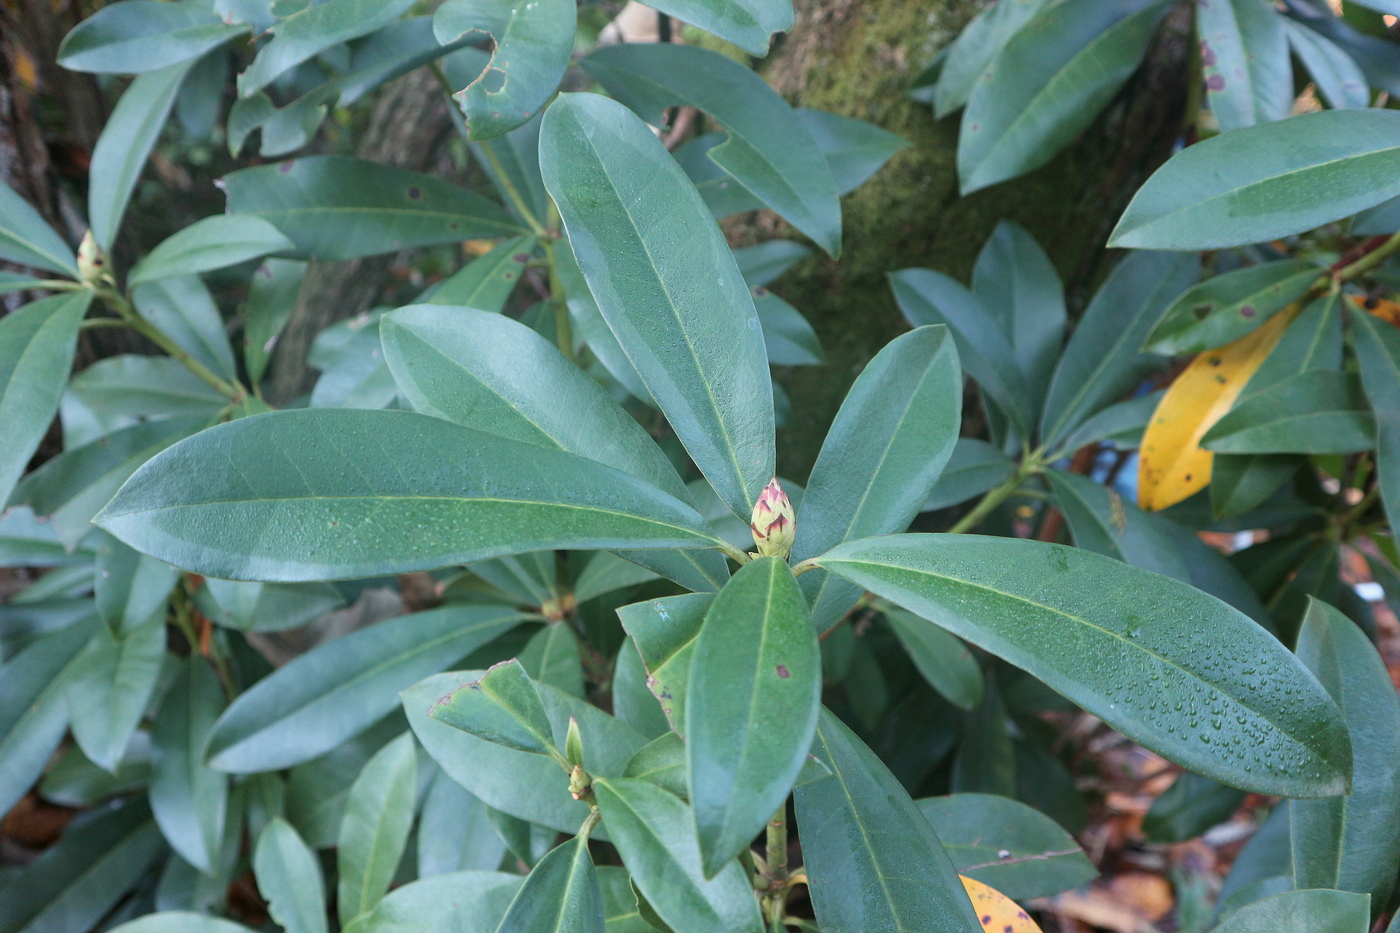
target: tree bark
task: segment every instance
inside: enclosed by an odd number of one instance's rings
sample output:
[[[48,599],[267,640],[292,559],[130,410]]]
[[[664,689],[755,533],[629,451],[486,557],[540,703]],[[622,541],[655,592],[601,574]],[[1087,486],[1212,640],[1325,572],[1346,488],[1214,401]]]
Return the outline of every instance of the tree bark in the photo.
[[[912,143],[869,181],[843,200],[844,231],[842,259],[810,258],[799,264],[776,285],[776,290],[806,314],[821,338],[830,365],[792,370],[781,378],[794,406],[791,424],[781,432],[779,466],[784,476],[806,478],[831,421],[854,378],[879,349],[906,327],[884,279],[888,272],[911,266],[932,267],[967,282],[977,252],[998,221],[1009,218],[1023,224],[1047,250],[1065,280],[1073,313],[1112,262],[1101,252],[1109,232],[1136,187],[1169,155],[1180,130],[1186,96],[1187,22],[1175,15],[1166,22],[1143,67],[1081,139],[1040,171],[965,197],[958,197],[955,158],[959,114],[935,122],[930,108],[905,96],[911,81],[944,44],[952,40],[981,5],[973,0],[797,0],[797,25],[765,65],[766,77],[790,102],[867,120],[897,133]],[[794,233],[771,212],[761,211],[732,220],[726,227],[736,246]]]

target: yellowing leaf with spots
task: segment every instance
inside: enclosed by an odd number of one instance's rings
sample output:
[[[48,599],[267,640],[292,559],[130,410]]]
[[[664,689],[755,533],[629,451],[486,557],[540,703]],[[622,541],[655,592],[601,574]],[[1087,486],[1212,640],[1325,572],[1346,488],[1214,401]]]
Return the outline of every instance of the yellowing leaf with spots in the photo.
[[[1147,511],[1161,510],[1183,500],[1209,484],[1214,455],[1200,446],[1201,438],[1211,426],[1230,410],[1241,391],[1299,312],[1301,304],[1291,305],[1254,331],[1223,347],[1199,354],[1175,380],[1158,405],[1144,435],[1139,454],[1139,506]]]
[[[959,875],[983,929],[989,933],[1042,933],[1041,929],[1019,905],[994,888],[969,877]]]
[[[1364,310],[1373,316],[1396,326],[1400,326],[1400,304],[1394,301],[1359,295],[1354,295],[1349,298],[1357,308]]]

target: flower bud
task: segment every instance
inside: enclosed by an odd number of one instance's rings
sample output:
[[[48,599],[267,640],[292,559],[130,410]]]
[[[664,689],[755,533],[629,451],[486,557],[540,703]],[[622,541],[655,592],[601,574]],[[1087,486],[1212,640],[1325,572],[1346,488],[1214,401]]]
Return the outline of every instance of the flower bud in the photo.
[[[787,559],[791,551],[795,534],[795,518],[791,503],[775,477],[760,493],[751,517],[751,529],[759,556],[774,556]]]
[[[78,267],[82,281],[90,287],[96,288],[105,283],[110,283],[112,279],[107,267],[104,253],[89,230],[81,242],[78,252]]]

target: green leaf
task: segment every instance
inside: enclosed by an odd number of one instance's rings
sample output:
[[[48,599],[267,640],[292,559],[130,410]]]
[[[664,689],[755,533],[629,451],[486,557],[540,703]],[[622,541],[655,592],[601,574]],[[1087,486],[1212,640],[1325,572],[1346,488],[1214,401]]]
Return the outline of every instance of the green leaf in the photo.
[[[178,579],[178,573],[174,568],[134,551],[99,531],[98,557],[94,587],[98,611],[114,634],[129,632],[151,620],[153,615],[160,613],[163,622],[166,602]]]
[[[965,195],[1040,167],[1088,127],[1138,67],[1167,5],[1159,0],[1070,0],[1045,6],[1011,38],[974,84],[962,119],[957,156],[961,192]]]
[[[32,290],[50,290],[48,280],[31,275],[4,271],[0,271],[0,294]],[[0,231],[0,236],[4,235],[3,231]],[[0,193],[2,199],[4,193]]]
[[[89,616],[35,640],[0,666],[0,807],[8,813],[40,777],[67,730],[69,713],[65,695],[68,682],[77,666],[76,659],[98,625],[94,617]]]
[[[799,561],[815,556],[844,541],[905,530],[924,505],[957,441],[962,407],[962,372],[948,328],[920,327],[889,342],[864,369],[844,399],[814,465],[797,516],[793,559]],[[818,631],[827,631],[855,604],[862,591],[818,570],[799,582],[812,608],[812,623]]]
[[[195,596],[196,604],[202,613],[216,624],[246,632],[281,631],[299,627],[344,605],[346,599],[329,583],[271,584],[230,581],[207,577]]]
[[[653,929],[649,920],[641,918],[640,907],[627,870],[619,867],[603,866],[597,872],[602,892],[606,933],[652,933]]]
[[[311,156],[233,172],[223,179],[230,214],[254,214],[271,223],[294,243],[298,255],[325,260],[343,260],[421,246],[524,233],[524,229],[489,198],[430,176],[345,156]],[[334,4],[328,3],[311,9],[322,9]]]
[[[222,686],[209,661],[197,654],[185,662],[174,683],[165,694],[152,729],[152,773],[150,800],[155,819],[167,841],[185,860],[206,874],[213,873],[224,832],[228,795],[228,777],[204,764],[204,752],[215,723],[227,703]]]
[[[88,215],[93,237],[103,253],[110,253],[127,207],[148,156],[159,137],[184,79],[196,60],[192,58],[135,77],[119,99],[93,149],[88,194]]]
[[[237,371],[225,324],[210,292],[198,275],[189,275],[146,282],[132,289],[132,299],[140,314],[161,330],[190,355],[213,371],[231,381],[237,379]]]
[[[1140,350],[1148,333],[1168,303],[1196,280],[1199,264],[1196,257],[1162,252],[1134,251],[1117,264],[1090,301],[1063,352],[1051,381],[1040,421],[1041,441],[1054,444],[1111,402],[1130,392],[1164,362]]]
[[[614,96],[652,124],[663,124],[665,107],[689,104],[708,114],[726,129],[728,141],[709,150],[708,157],[742,186],[815,242],[834,258],[841,252],[841,214],[835,179],[806,123],[756,72],[723,54],[696,46],[661,43],[624,43],[599,47],[582,60],[583,67]]]
[[[1356,313],[1350,316],[1352,340],[1359,366],[1365,394],[1376,417],[1376,472],[1382,500],[1387,516],[1400,516],[1400,332],[1368,314]]]
[[[1095,482],[1088,477],[1066,471],[1051,469],[1045,474],[1055,498],[1072,532],[1075,545],[1184,582],[1190,582],[1190,572],[1173,541],[1160,527],[1164,519],[1147,514],[1133,503],[1124,501],[1114,489]]]
[[[885,617],[921,675],[939,694],[961,710],[970,711],[981,703],[983,691],[983,678],[981,668],[969,649],[955,637],[912,614],[892,607],[885,612]]]
[[[1318,93],[1334,109],[1362,109],[1371,105],[1367,79],[1360,66],[1345,50],[1321,34],[1305,27],[1291,19],[1281,18],[1290,48],[1302,63],[1315,83]]]
[[[1228,247],[1269,240],[1305,231],[1351,215],[1400,194],[1400,114],[1370,108],[1364,111],[1320,111],[1224,134],[1183,149],[1155,172],[1135,195],[1110,238],[1110,246],[1188,250]]]
[[[689,800],[690,796],[686,770],[687,746],[676,732],[666,732],[642,748],[629,760],[623,773],[624,777],[648,781],[684,800]]]
[[[497,929],[498,933],[604,933],[604,915],[602,893],[585,837],[577,836],[552,850],[532,870],[519,890]]]
[[[648,688],[648,674],[634,643],[629,636],[618,649],[613,675],[613,707],[616,716],[648,738],[658,737],[670,731],[670,724],[658,701]]]
[[[464,870],[489,871],[499,866],[506,847],[490,824],[485,804],[456,782],[444,771],[438,768],[431,780],[423,802],[419,825],[433,828],[428,832],[419,832],[417,839],[417,867],[419,878],[446,875]]]
[[[954,535],[908,535],[849,542],[818,558],[818,563],[1026,670],[1137,742],[1195,771],[1245,789],[1290,796],[1336,795],[1345,792],[1350,778],[1350,743],[1337,709],[1299,662],[1270,634],[1237,611],[1187,585],[1086,551],[1026,540]]]
[[[267,221],[258,216],[234,214],[210,216],[180,230],[160,243],[129,272],[128,287],[147,281],[197,274],[234,265],[272,253],[294,249],[295,245]]]
[[[504,241],[485,254],[474,259],[456,273],[438,284],[422,299],[428,304],[457,306],[499,313],[521,277],[525,266],[532,258],[536,238],[532,233]]]
[[[766,57],[773,34],[791,31],[794,20],[791,0],[659,0],[653,8],[705,30],[742,48],[752,56]]]
[[[972,288],[990,312],[997,318],[1012,344],[1016,360],[1032,394],[1031,409],[1039,411],[1062,345],[1066,327],[1066,314],[1062,284],[1055,268],[1042,248],[1024,228],[1012,221],[1003,221],[998,224],[978,255],[973,271]]]
[[[545,625],[533,636],[517,657],[531,679],[550,685],[579,697],[585,696],[582,660],[578,638],[569,624],[557,622]]]
[[[124,4],[104,7],[77,25],[64,39],[57,53],[58,63],[69,70],[103,73],[130,74],[152,71],[197,57],[249,29],[244,23],[227,23],[207,4],[196,2],[154,2],[150,0],[138,0]]]
[[[487,805],[517,818],[562,832],[574,833],[589,813],[588,806],[571,798],[567,790],[567,777],[555,762],[543,756],[511,749],[476,737],[425,715],[436,701],[468,681],[480,679],[483,671],[461,671],[435,675],[401,693],[404,712],[423,746],[445,772]],[[578,721],[585,751],[585,768],[591,775],[621,775],[628,761],[647,741],[641,734],[586,702],[547,685],[535,685],[549,717],[555,746],[563,745],[570,718]],[[595,838],[606,829],[601,826]]]
[[[1048,817],[1023,803],[989,794],[955,794],[950,796],[919,799],[917,803],[958,872],[996,889],[1013,900],[1020,901],[1057,894],[1093,880],[1099,873],[1070,834]]]
[[[1312,598],[1298,639],[1297,654],[1333,697],[1345,717],[1354,753],[1352,795],[1336,799],[1290,801],[1294,881],[1299,888],[1327,887],[1371,895],[1374,905],[1387,903],[1400,863],[1400,794],[1400,706],[1380,654],[1357,625],[1332,606]]]
[[[327,929],[324,880],[315,854],[305,843],[290,824],[279,817],[271,820],[258,837],[253,858],[253,865],[259,891],[268,902],[271,918],[289,933],[324,933]]]
[[[1139,448],[1146,428],[1167,390],[1163,389],[1110,405],[1087,419],[1056,447],[1062,452],[1076,451],[1087,444],[1104,440],[1117,450],[1135,450]]]
[[[65,274],[75,279],[79,277],[76,259],[71,249],[28,202],[11,188],[0,181],[0,257],[16,263]]]
[[[1212,827],[1229,819],[1246,797],[1244,792],[1190,772],[1182,772],[1167,790],[1157,797],[1144,817],[1142,827],[1149,841],[1160,843],[1179,843],[1202,834]]]
[[[700,629],[714,598],[711,594],[700,593],[666,597],[621,607],[616,611],[624,628],[634,641],[647,672],[647,685],[655,695],[673,730],[683,735],[686,721],[685,700],[688,694],[689,671]]]
[[[337,847],[338,886],[337,901],[341,925],[375,907],[388,890],[404,851],[413,822],[417,790],[415,742],[411,733],[406,733],[374,754],[351,787]]]
[[[238,76],[238,95],[243,98],[253,95],[291,68],[336,45],[366,34],[396,19],[412,5],[411,0],[329,0],[325,2],[308,6],[279,21],[270,31],[274,39],[261,47],[252,64]]]
[[[1360,381],[1354,374],[1312,370],[1286,379],[1252,395],[1238,404],[1202,436],[1201,443],[1207,449],[1226,454],[1333,453],[1344,454],[1370,450],[1375,446],[1376,422],[1367,406]]]
[[[925,512],[946,508],[968,500],[992,489],[1010,478],[1016,470],[1016,463],[988,442],[973,438],[959,437],[948,460],[921,509]]]
[[[811,250],[792,240],[777,239],[733,250],[734,256],[744,278],[750,286],[767,286],[780,277],[798,261],[811,255]]]
[[[184,911],[163,911],[158,913],[147,914],[112,929],[112,933],[253,933],[250,929],[240,924],[199,913]]]
[[[268,413],[214,427],[159,454],[140,468],[94,521],[138,550],[187,569],[220,578],[290,581],[356,577],[439,567],[543,548],[707,547],[716,541],[692,507],[636,479],[572,454],[508,440],[421,415],[395,411],[317,409]]]
[[[751,291],[763,333],[769,364],[776,366],[824,365],[826,358],[812,325],[796,309],[763,286],[752,286]]]
[[[1364,895],[1331,890],[1299,890],[1268,897],[1244,907],[1229,916],[1214,929],[1213,933],[1325,933],[1366,933],[1370,926],[1370,898]]]
[[[136,799],[79,824],[73,824],[58,842],[48,848],[4,888],[5,897],[0,900],[0,931],[7,933],[88,933],[141,878],[165,848],[144,802]],[[243,933],[244,928],[228,925]],[[154,928],[145,933],[158,933]]]
[[[823,708],[812,752],[833,772],[830,776],[799,786],[794,794],[813,906],[823,933],[893,933],[904,930],[968,933],[981,930],[951,861],[929,824],[900,783],[873,752],[831,713]]]
[[[985,8],[964,27],[950,46],[942,64],[933,93],[934,114],[940,119],[964,106],[973,92],[979,78],[991,63],[997,59],[1014,35],[1045,6],[1046,0],[1011,0]]]
[[[123,354],[98,361],[71,378],[60,411],[69,445],[80,444],[144,420],[200,415],[206,424],[227,407],[228,400],[191,373],[178,361],[170,357]]]
[[[244,321],[244,362],[252,385],[261,381],[276,342],[296,306],[299,292],[308,264],[304,261],[269,259],[259,265],[250,282],[247,305]]]
[[[110,772],[116,771],[154,692],[165,656],[166,640],[164,619],[148,618],[146,624],[131,629],[119,637],[100,627],[73,664],[66,685],[66,695],[72,731],[80,747],[92,762]]]
[[[931,324],[946,324],[953,334],[960,364],[1024,435],[1031,421],[1028,391],[1009,338],[978,296],[950,277],[929,269],[905,269],[888,275],[896,301],[907,320],[915,327]]]
[[[448,933],[493,933],[524,879],[518,876],[492,871],[463,871],[420,880],[393,889],[368,912],[352,920],[344,929],[344,933]]]
[[[0,321],[0,420],[6,439],[0,458],[0,503],[8,499],[53,419],[72,365],[80,323],[92,299],[90,290],[40,299],[4,316]]]
[[[207,752],[212,766],[237,773],[276,770],[311,760],[356,735],[395,707],[395,694],[425,677],[443,670],[515,626],[523,616],[504,606],[446,606],[382,622],[329,642],[294,659],[241,694],[220,719],[211,736]]]
[[[1322,273],[1316,264],[1306,260],[1290,259],[1249,266],[1210,278],[1179,295],[1166,310],[1144,342],[1147,351],[1168,356],[1193,354],[1223,346],[1253,331],[1275,314],[1302,297]]]
[[[591,94],[562,95],[549,109],[541,129],[541,164],[547,186],[558,205],[578,262],[605,320],[698,466],[737,515],[748,516],[759,491],[775,474],[771,380],[757,316],[730,249],[687,180],[649,128],[619,104]]]
[[[821,689],[821,662],[817,639],[803,596],[786,562],[776,557],[760,557],[743,566],[713,600],[695,644],[686,696],[685,725],[688,782],[705,877],[712,878],[744,850],[786,799],[804,763],[815,729]]]
[[[693,933],[759,933],[763,928],[750,880],[737,861],[731,861],[708,881],[702,872],[699,846],[691,812],[679,798],[644,780],[598,778],[593,787],[606,826],[634,882],[656,914],[670,927]]]
[[[473,140],[494,139],[522,125],[548,102],[557,89],[572,56],[576,28],[577,6],[573,0],[488,0],[457,1],[440,7],[433,23],[440,42],[445,38],[440,25],[455,7],[463,7],[475,20],[470,29],[490,35],[494,44],[489,64],[473,82],[453,95],[465,116],[467,137]]]
[[[1220,0],[1195,7],[1196,27],[1199,36],[1206,99],[1223,132],[1289,117],[1294,95],[1285,19],[1265,0]]]
[[[535,686],[517,659],[494,665],[479,680],[467,683],[440,700],[428,712],[432,718],[497,744],[521,751],[545,755],[563,761],[562,756],[554,742],[550,722]]]

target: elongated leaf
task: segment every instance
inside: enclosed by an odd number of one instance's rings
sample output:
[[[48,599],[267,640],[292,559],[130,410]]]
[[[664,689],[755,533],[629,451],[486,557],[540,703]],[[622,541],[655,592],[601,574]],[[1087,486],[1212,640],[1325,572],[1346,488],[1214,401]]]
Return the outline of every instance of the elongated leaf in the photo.
[[[114,634],[127,633],[149,622],[158,611],[163,621],[165,604],[178,578],[178,572],[169,566],[139,553],[110,537],[99,532],[97,572],[94,587],[98,611]]]
[[[324,880],[314,852],[302,840],[293,827],[279,816],[269,822],[257,839],[253,863],[260,893],[268,900],[270,916],[289,933],[324,933],[327,929]]]
[[[578,836],[554,849],[535,865],[497,928],[498,933],[604,933],[604,915],[602,894],[585,837]]]
[[[194,358],[216,373],[232,381],[237,378],[237,372],[224,321],[210,292],[198,275],[188,275],[147,282],[134,288],[131,295],[138,311]]]
[[[1336,707],[1296,659],[1275,638],[1239,612],[1189,586],[1085,551],[1025,540],[951,535],[909,535],[850,542],[819,558],[818,563],[891,600],[1024,669],[1135,740],[1174,761],[1234,786],[1295,797],[1344,794],[1350,779],[1350,743]]]
[[[170,910],[145,915],[113,928],[113,933],[194,933],[253,933],[249,928],[237,923],[194,912]]]
[[[1196,7],[1196,26],[1199,34],[1206,98],[1222,130],[1228,131],[1287,117],[1292,103],[1293,83],[1284,21],[1269,4],[1260,0],[1223,0]]]
[[[152,778],[150,795],[152,810],[164,836],[186,861],[207,874],[213,872],[223,836],[228,796],[228,777],[204,764],[204,751],[212,730],[227,701],[217,676],[207,660],[197,655],[188,660],[164,698],[152,731]]]
[[[1040,246],[1024,228],[1011,221],[1002,221],[997,226],[977,257],[973,272],[972,289],[996,318],[1011,342],[1018,366],[1031,393],[1030,406],[1034,412],[1041,409],[1044,396],[1063,342],[1066,323],[1063,287],[1055,267]]]
[[[70,447],[84,444],[105,434],[147,420],[201,415],[206,425],[228,405],[228,399],[211,388],[172,357],[123,354],[104,359],[87,367],[71,379],[60,406],[60,413],[65,429],[65,441]]]
[[[1351,453],[1372,449],[1375,443],[1375,420],[1366,404],[1360,382],[1355,375],[1314,370],[1291,377],[1245,399],[1217,422],[1202,438],[1202,445],[1218,453]]]
[[[452,933],[493,933],[524,880],[520,876],[493,871],[464,871],[416,881],[390,891],[373,909],[353,920],[344,929],[344,933],[424,933],[441,930],[449,923]]]
[[[697,640],[691,665],[685,705],[687,775],[705,877],[712,878],[744,850],[785,800],[804,763],[815,729],[821,689],[821,660],[816,635],[803,596],[786,562],[769,556],[746,563],[713,601]]]
[[[1380,656],[1360,628],[1332,606],[1312,598],[1298,640],[1298,655],[1337,701],[1351,734],[1354,757],[1352,794],[1338,799],[1290,801],[1294,883],[1300,888],[1327,887],[1371,895],[1374,904],[1387,902],[1400,862],[1400,795],[1400,707]]]
[[[159,137],[183,80],[196,60],[191,58],[136,77],[119,99],[93,149],[88,196],[88,212],[91,231],[98,247],[105,253],[110,252],[131,196],[149,154]]]
[[[252,384],[260,382],[277,340],[296,305],[301,284],[308,263],[292,260],[270,259],[259,265],[250,282],[246,314],[244,322],[244,361]]]
[[[517,659],[495,665],[478,680],[467,683],[438,702],[428,713],[432,718],[497,744],[521,751],[551,756],[563,760],[554,743],[550,721],[535,686]]]
[[[80,23],[64,39],[58,51],[58,63],[70,70],[103,73],[131,74],[152,71],[199,56],[247,30],[246,24],[225,22],[209,5],[197,2],[154,2],[150,0],[138,0],[126,4],[104,7]]]
[[[1087,477],[1061,470],[1050,470],[1045,474],[1055,498],[1070,527],[1076,545],[1185,582],[1191,582],[1190,572],[1171,537],[1160,527],[1162,520],[1146,514],[1130,503],[1123,501],[1116,491]]]
[[[925,512],[945,508],[963,502],[988,491],[1010,478],[1016,470],[1016,463],[988,442],[972,438],[960,437],[921,511]]]
[[[788,0],[658,0],[654,8],[714,34],[741,47],[751,55],[762,57],[767,55],[772,34],[791,31],[794,20],[792,3]]]
[[[579,697],[585,697],[583,662],[578,638],[568,624],[550,623],[536,633],[518,655],[518,659],[531,679],[542,683],[546,683]]]
[[[943,630],[903,610],[891,609],[884,615],[922,676],[937,692],[958,708],[969,711],[981,704],[983,691],[983,676],[978,662],[966,646]]]
[[[1351,933],[1364,933],[1370,926],[1369,897],[1341,891],[1314,889],[1293,891],[1264,898],[1234,912],[1215,928],[1216,933]]]
[[[1167,4],[1157,0],[1072,0],[1047,6],[1015,34],[974,84],[962,122],[957,157],[961,191],[964,195],[1040,167],[1085,129],[1138,67]]]
[[[935,116],[941,118],[966,105],[977,81],[989,64],[995,60],[1019,29],[1045,6],[1045,0],[1012,0],[985,8],[965,26],[951,45],[941,67],[933,94]]]
[[[162,452],[142,466],[94,521],[135,548],[178,566],[221,578],[290,581],[363,576],[442,566],[542,548],[705,547],[714,542],[695,510],[649,485],[575,455],[508,440],[408,412],[317,409],[271,413],[220,425]]]
[[[686,720],[685,701],[688,694],[689,670],[699,632],[714,597],[703,593],[666,597],[619,608],[617,613],[625,629],[634,641],[647,673],[647,684],[659,702],[673,730],[683,734]]]
[[[312,258],[339,260],[441,243],[524,233],[524,229],[494,202],[476,193],[432,177],[365,160],[339,156],[312,156],[233,172],[224,179],[229,214],[253,214],[271,223],[295,244],[298,254]]]
[[[505,240],[485,254],[473,260],[456,273],[437,285],[424,299],[429,304],[458,306],[499,313],[520,279],[525,265],[532,259],[535,239],[532,234]]]
[[[1377,476],[1382,500],[1388,516],[1400,516],[1400,332],[1366,314],[1352,314],[1351,319],[1351,333],[1366,396],[1376,417],[1377,444],[1376,453]]]
[[[638,779],[596,779],[594,789],[603,818],[635,885],[661,920],[672,928],[701,933],[758,933],[763,927],[749,880],[737,861],[731,861],[717,874],[707,881],[702,871],[697,838],[689,809],[675,796],[650,783]]]
[[[327,583],[287,584],[248,583],[205,578],[203,586],[195,593],[196,606],[214,623],[247,632],[279,631],[298,627],[344,605],[345,599],[335,587]]]
[[[795,798],[805,863],[818,922],[826,933],[894,933],[901,930],[968,933],[981,929],[950,861],[929,824],[893,774],[844,724],[823,708],[812,752],[830,769],[832,775],[797,787]]]
[[[1224,134],[1178,152],[1139,189],[1110,238],[1110,246],[1190,250],[1229,247],[1291,235],[1346,217],[1400,194],[1400,113],[1370,109],[1363,111],[1321,111]]]
[[[1212,827],[1230,818],[1246,797],[1244,792],[1190,772],[1182,772],[1167,790],[1157,797],[1143,820],[1143,829],[1149,841],[1169,843],[1181,842],[1204,833]]]
[[[995,887],[1008,897],[1023,900],[1056,894],[1092,880],[1098,873],[1081,848],[1068,833],[1047,816],[1020,802],[989,794],[956,794],[945,797],[925,798],[917,801],[919,810],[928,821],[958,872]]]
[[[1199,266],[1194,257],[1160,252],[1136,251],[1123,258],[1093,296],[1061,356],[1050,385],[1040,423],[1041,441],[1053,444],[1107,404],[1129,392],[1163,361],[1139,350],[1164,307],[1195,280]]]
[[[623,776],[648,781],[672,793],[683,800],[689,800],[690,795],[686,771],[686,744],[677,733],[667,732],[639,750],[627,764]]]
[[[110,772],[115,772],[154,692],[165,655],[166,642],[164,620],[148,618],[147,623],[116,637],[104,628],[95,633],[73,666],[67,683],[66,696],[73,733],[83,751],[92,762]]]
[[[961,368],[948,328],[921,327],[892,341],[868,364],[849,391],[827,435],[810,477],[797,518],[793,560],[806,560],[846,540],[903,531],[923,507],[957,441],[961,409]],[[810,573],[799,583],[812,609],[812,623],[819,632],[831,628],[854,604],[862,591],[821,571]]]
[[[179,231],[156,246],[128,275],[128,285],[133,286],[145,281],[196,274],[237,264],[271,253],[294,249],[294,244],[262,217],[227,214],[205,218]]]
[[[75,278],[79,277],[76,259],[71,249],[28,202],[4,183],[0,181],[0,257],[22,265],[26,265],[61,273]]]
[[[557,203],[579,264],[605,320],[696,463],[736,514],[747,516],[759,491],[773,477],[774,451],[771,383],[757,315],[731,252],[688,181],[650,130],[620,104],[592,95],[563,95],[550,107],[541,129],[541,165],[548,190]]]
[[[1239,269],[1207,280],[1187,290],[1172,302],[1145,341],[1146,350],[1168,356],[1203,352],[1236,340],[1258,327],[1273,315],[1300,298],[1317,279],[1321,272],[1316,265],[1305,260],[1282,260]]]
[[[1200,439],[1232,406],[1256,370],[1273,349],[1296,314],[1296,309],[1275,315],[1266,324],[1223,348],[1202,353],[1178,376],[1156,408],[1142,440],[1138,480],[1138,502],[1145,511],[1158,511],[1187,498],[1209,484],[1213,454],[1200,446]]]
[[[420,878],[447,875],[465,870],[490,871],[499,866],[506,847],[491,826],[485,804],[439,769],[432,779],[423,802],[420,824],[433,828],[428,832],[420,832],[417,837],[417,865]]]
[[[670,724],[658,701],[648,688],[648,674],[633,641],[629,636],[618,649],[613,676],[613,703],[615,716],[648,738],[656,738],[670,731]]]
[[[770,364],[790,366],[819,365],[827,362],[818,337],[809,322],[796,309],[763,286],[754,286],[751,290],[763,332],[765,344]]]
[[[583,67],[611,93],[650,123],[664,123],[664,108],[674,105],[692,105],[714,117],[730,135],[727,142],[708,150],[708,157],[749,191],[821,246],[831,257],[840,256],[841,213],[834,177],[805,123],[779,95],[751,69],[715,51],[693,46],[664,43],[624,43],[600,47],[582,60]]]
[[[54,416],[71,367],[80,323],[92,299],[91,291],[57,295],[30,304],[0,319],[0,426],[7,438],[0,456],[0,503],[8,499]]]
[[[238,96],[246,98],[256,93],[292,67],[335,45],[368,33],[396,19],[412,5],[411,0],[329,0],[327,2],[306,7],[281,20],[270,29],[274,39],[261,48],[253,62],[238,78]]]
[[[1305,27],[1293,20],[1284,18],[1283,23],[1290,49],[1301,61],[1314,81],[1321,97],[1334,109],[1362,109],[1371,105],[1367,79],[1360,66],[1345,50],[1321,34]]]
[[[208,753],[212,766],[237,773],[277,770],[315,758],[357,734],[394,708],[396,693],[429,675],[443,670],[516,625],[522,617],[510,608],[494,606],[449,606],[391,620],[357,631],[299,656],[240,695],[220,719],[210,738]]]
[[[374,907],[389,888],[405,848],[413,820],[417,788],[415,743],[411,733],[406,733],[374,754],[351,788],[337,846],[338,887],[337,904],[342,925]]]

